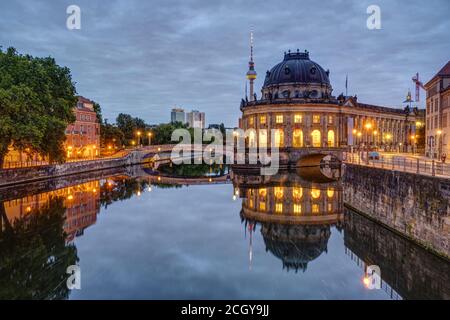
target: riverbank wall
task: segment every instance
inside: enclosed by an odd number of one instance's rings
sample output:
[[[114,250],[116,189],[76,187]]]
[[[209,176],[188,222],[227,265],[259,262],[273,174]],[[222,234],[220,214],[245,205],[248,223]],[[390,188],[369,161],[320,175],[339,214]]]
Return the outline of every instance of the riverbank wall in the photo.
[[[433,252],[450,259],[450,180],[436,177],[420,175],[412,173],[388,170],[355,165],[347,164],[343,180],[344,200],[345,206],[362,214],[399,234],[406,237]]]
[[[123,157],[93,160],[89,161],[72,162],[61,164],[49,165],[32,167],[5,169],[0,170],[0,187],[12,186],[14,185],[32,182],[66,176],[89,173],[90,172],[114,168],[124,167],[142,163],[144,161],[142,152],[134,151]]]

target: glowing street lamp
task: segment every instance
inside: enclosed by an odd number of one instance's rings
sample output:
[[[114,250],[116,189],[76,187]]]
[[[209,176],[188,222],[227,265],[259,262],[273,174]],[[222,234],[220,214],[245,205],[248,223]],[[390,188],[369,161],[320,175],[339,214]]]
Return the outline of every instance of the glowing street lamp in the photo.
[[[148,138],[148,144],[150,147],[151,143],[152,132],[148,132],[147,134]]]
[[[137,131],[136,133],[138,137],[138,145],[142,144],[141,143],[141,140],[140,140],[142,132],[141,134],[141,131]]]

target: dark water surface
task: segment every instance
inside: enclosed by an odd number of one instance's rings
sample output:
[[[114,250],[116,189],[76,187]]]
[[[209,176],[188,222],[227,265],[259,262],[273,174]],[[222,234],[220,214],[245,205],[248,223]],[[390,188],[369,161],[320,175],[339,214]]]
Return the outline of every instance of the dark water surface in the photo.
[[[362,299],[449,298],[449,285],[441,282],[449,268],[447,263],[359,215],[345,209],[339,183],[315,183],[298,180],[289,175],[263,182],[231,175],[222,177],[176,178],[155,175],[132,178],[118,174],[105,178],[95,178],[68,187],[36,192],[8,197],[8,192],[3,192],[3,202],[0,206],[1,220],[0,249],[0,298],[68,299]],[[370,290],[363,283],[365,267],[374,263],[381,267],[382,289]],[[77,263],[81,269],[81,289],[69,291],[66,286],[66,267]],[[422,269],[403,274],[396,256],[404,263],[419,260]],[[374,246],[374,241],[389,241],[391,253],[383,256]],[[367,233],[378,236],[369,239]]]

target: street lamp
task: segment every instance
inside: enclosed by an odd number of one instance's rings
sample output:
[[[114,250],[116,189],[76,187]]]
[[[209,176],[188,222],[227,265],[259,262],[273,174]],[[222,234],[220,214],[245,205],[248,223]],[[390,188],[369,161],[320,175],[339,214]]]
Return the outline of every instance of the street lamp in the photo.
[[[148,147],[149,145],[150,147],[151,143],[152,132],[148,132],[147,134],[148,138]]]
[[[438,139],[438,156],[437,154],[438,160],[440,156],[441,158],[442,148],[442,140],[441,136],[442,134],[442,130],[438,129],[436,133],[437,133]]]
[[[140,132],[142,131],[137,131],[137,133],[136,133],[138,137],[138,145],[141,145],[141,139],[140,138],[142,133]]]
[[[385,140],[387,145],[388,143],[389,147],[389,151],[391,151],[390,142],[391,138],[392,140],[392,135],[388,133],[385,135]]]

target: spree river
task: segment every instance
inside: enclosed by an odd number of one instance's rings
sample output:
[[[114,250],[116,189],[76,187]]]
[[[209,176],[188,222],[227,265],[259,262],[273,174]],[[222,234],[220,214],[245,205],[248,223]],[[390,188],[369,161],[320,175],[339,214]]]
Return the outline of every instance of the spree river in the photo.
[[[297,172],[281,173],[269,179],[233,172],[226,168],[201,166],[162,167],[157,170],[139,167],[59,179],[0,190],[0,299],[392,299],[450,299],[449,266],[447,262],[345,207],[341,183],[333,180],[306,179]],[[67,268],[78,264],[81,288],[69,290],[67,286]],[[370,288],[364,273],[370,264],[379,266],[381,275],[378,286]],[[389,242],[390,251],[386,253],[378,248]],[[409,263],[413,266],[405,273],[404,265]]]

